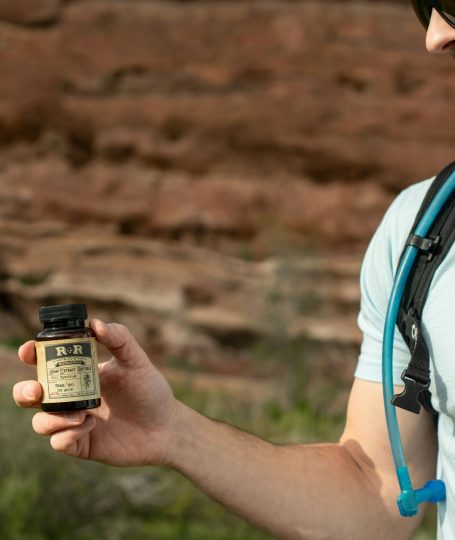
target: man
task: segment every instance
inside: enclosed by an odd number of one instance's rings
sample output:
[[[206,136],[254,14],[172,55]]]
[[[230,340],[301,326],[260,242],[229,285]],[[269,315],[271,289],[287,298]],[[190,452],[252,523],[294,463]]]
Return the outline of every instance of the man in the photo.
[[[396,507],[398,489],[384,418],[381,379],[381,344],[386,305],[399,255],[420,203],[429,184],[428,180],[402,193],[389,210],[369,247],[362,271],[362,308],[359,320],[365,337],[348,407],[346,427],[340,441],[335,444],[276,446],[224,424],[205,418],[175,399],[169,385],[125,327],[92,319],[91,326],[100,342],[113,354],[112,360],[99,367],[103,402],[98,410],[67,414],[36,413],[32,421],[36,433],[49,436],[53,449],[66,454],[118,466],[161,465],[175,468],[225,506],[276,537],[290,539],[397,539],[410,537],[422,518],[422,510],[415,518],[401,518]],[[440,414],[438,472],[447,482],[447,502],[439,506],[439,526],[441,537],[455,539],[455,498],[450,481],[455,462],[454,437],[455,402],[452,393],[455,371],[451,366],[455,342],[455,314],[445,307],[452,292],[455,298],[455,280],[449,278],[455,263],[450,253],[435,278],[424,313],[424,323],[429,332],[428,343],[437,362],[432,368],[433,404]],[[404,448],[413,482],[417,487],[435,476],[436,436],[433,418],[423,411],[420,415],[397,411]],[[434,53],[455,51],[455,30],[439,11],[433,9],[427,32],[427,49]],[[14,385],[14,400],[22,407],[39,407],[42,387],[35,381],[24,381]],[[400,374],[410,356],[400,337],[396,337],[396,373]],[[19,350],[20,359],[29,365],[35,362],[34,343],[28,341]]]

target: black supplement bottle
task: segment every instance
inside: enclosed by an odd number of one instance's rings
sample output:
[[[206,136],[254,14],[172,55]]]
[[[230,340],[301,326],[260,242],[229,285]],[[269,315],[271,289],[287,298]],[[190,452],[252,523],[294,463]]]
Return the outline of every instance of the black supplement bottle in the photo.
[[[65,412],[96,408],[101,405],[97,359],[96,342],[93,331],[84,325],[88,315],[85,304],[66,304],[40,307],[39,316],[44,328],[35,338],[35,345],[37,356],[38,379],[43,389],[42,410],[49,412]]]

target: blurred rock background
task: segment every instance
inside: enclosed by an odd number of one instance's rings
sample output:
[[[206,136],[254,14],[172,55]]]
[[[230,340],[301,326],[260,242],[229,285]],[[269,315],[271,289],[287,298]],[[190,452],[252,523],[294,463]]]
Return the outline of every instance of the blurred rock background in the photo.
[[[386,206],[400,189],[439,170],[451,158],[453,93],[447,60],[431,58],[423,52],[423,34],[406,3],[237,1],[233,2],[195,2],[17,0],[0,2],[0,172],[1,292],[4,305],[0,339],[18,341],[36,331],[38,305],[70,301],[88,302],[91,314],[126,323],[159,364],[218,374],[264,376],[264,362],[257,362],[258,344],[303,340],[314,347],[308,361],[318,355],[318,370],[334,361],[346,378],[350,376],[359,340],[355,322],[358,305],[357,276],[362,253]],[[277,361],[266,369],[280,369],[280,345],[274,349]]]
[[[0,288],[2,305],[0,341],[14,345],[37,331],[37,309],[42,304],[86,301],[92,315],[126,323],[157,362],[164,366],[215,374],[260,377],[280,371],[282,345],[296,340],[310,347],[308,362],[324,373],[350,380],[360,338],[355,324],[359,297],[357,282],[362,253],[383,212],[397,192],[411,182],[428,177],[452,159],[454,95],[449,60],[429,57],[424,51],[424,36],[407,2],[264,1],[20,0],[0,0]],[[258,351],[265,343],[277,362],[258,362]]]
[[[177,387],[222,393],[267,407],[242,426],[278,440],[322,438],[337,431],[327,427],[327,415],[342,415],[361,339],[355,323],[359,304],[358,275],[363,252],[386,207],[401,188],[432,175],[453,159],[455,96],[450,59],[430,57],[424,50],[424,34],[407,1],[259,0],[204,1],[90,0],[0,0],[0,382],[9,383],[22,375],[14,348],[37,331],[39,305],[66,302],[86,302],[91,315],[125,323]],[[223,416],[234,401],[204,402],[203,411]],[[200,495],[192,495],[178,503],[189,516]],[[2,537],[15,540],[11,519],[2,518]],[[174,531],[158,538],[194,538]],[[124,538],[120,523],[117,537],[110,528],[106,538]],[[4,466],[9,469],[18,459],[13,454]],[[38,515],[37,528],[50,520]],[[243,409],[230,419],[247,418]],[[51,538],[50,530],[32,538]],[[28,538],[19,526],[16,538]],[[37,507],[29,497],[30,513]],[[28,424],[22,438],[29,440]],[[231,523],[226,538],[233,538]]]
[[[355,322],[358,306],[358,273],[363,251],[388,204],[401,188],[435,173],[452,158],[454,96],[449,60],[424,54],[424,36],[407,2],[264,1],[20,0],[0,0],[0,209],[1,255],[0,288],[2,305],[0,341],[14,345],[37,331],[37,309],[41,304],[87,301],[91,315],[126,323],[157,362],[166,367],[233,376],[273,376],[283,368],[280,356],[283,344],[298,341],[312,350],[307,357],[323,373],[350,380],[360,338]],[[256,361],[265,341],[275,360],[270,363]]]

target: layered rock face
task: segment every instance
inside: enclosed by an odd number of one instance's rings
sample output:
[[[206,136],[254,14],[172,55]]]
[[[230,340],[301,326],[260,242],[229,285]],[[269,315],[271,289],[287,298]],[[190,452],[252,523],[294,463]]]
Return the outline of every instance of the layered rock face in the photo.
[[[357,282],[362,251],[395,193],[413,181],[432,175],[452,159],[454,91],[448,58],[432,58],[424,52],[424,34],[407,3],[311,1],[157,2],[122,0],[116,1],[0,0],[0,283],[3,308],[0,336],[3,341],[28,336],[37,329],[37,308],[42,304],[86,301],[92,315],[126,323],[156,361],[164,365],[232,375],[274,375],[288,370],[294,356],[304,355],[314,371],[349,381],[360,338],[355,322],[359,297]]]

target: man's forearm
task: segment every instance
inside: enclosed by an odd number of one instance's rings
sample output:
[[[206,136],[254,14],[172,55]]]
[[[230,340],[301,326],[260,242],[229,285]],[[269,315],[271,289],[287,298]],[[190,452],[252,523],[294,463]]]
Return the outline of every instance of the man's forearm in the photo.
[[[180,404],[183,409],[174,435],[172,447],[167,458],[167,463],[181,472],[212,497],[258,527],[280,538],[295,539],[390,539],[393,532],[397,538],[396,521],[384,504],[380,495],[381,482],[372,469],[368,470],[341,444],[276,446],[222,423],[215,422]]]

